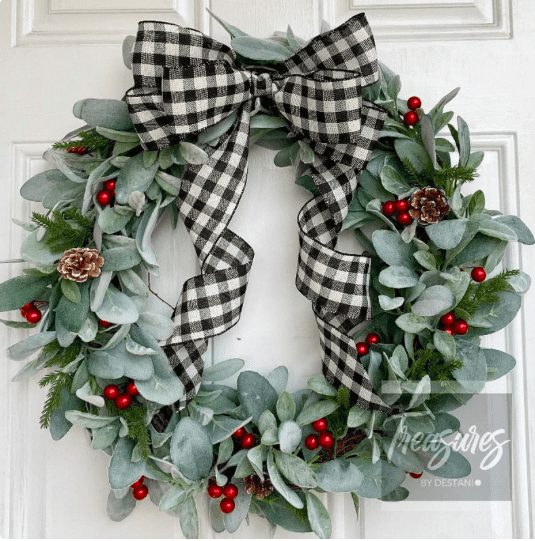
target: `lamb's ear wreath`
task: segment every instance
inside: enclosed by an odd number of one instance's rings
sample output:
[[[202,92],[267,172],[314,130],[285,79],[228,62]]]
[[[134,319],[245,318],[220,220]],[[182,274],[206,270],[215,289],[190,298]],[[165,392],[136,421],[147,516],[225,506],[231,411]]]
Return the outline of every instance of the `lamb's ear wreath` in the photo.
[[[124,49],[134,73],[134,84],[123,100],[86,100],[76,103],[73,113],[87,124],[54,145],[44,156],[55,167],[28,180],[21,189],[22,198],[41,203],[46,212],[34,212],[30,223],[16,222],[29,232],[20,256],[32,266],[0,285],[0,311],[18,310],[27,321],[1,320],[14,328],[37,328],[38,332],[8,348],[9,359],[30,359],[13,380],[21,380],[47,369],[39,384],[50,388],[40,422],[59,440],[77,423],[90,431],[92,448],[111,454],[107,511],[112,520],[123,520],[148,493],[162,511],[179,511],[185,537],[198,537],[198,518],[194,495],[203,490],[213,499],[210,512],[213,529],[234,533],[250,512],[286,529],[330,537],[331,524],[328,512],[313,491],[350,492],[358,512],[359,496],[397,502],[409,496],[410,476],[464,477],[470,473],[470,462],[453,450],[442,463],[416,444],[423,434],[438,442],[443,431],[458,432],[461,424],[450,412],[467,403],[487,382],[507,374],[516,363],[508,353],[480,347],[480,337],[500,331],[514,319],[531,279],[523,272],[504,268],[502,261],[508,242],[535,243],[533,235],[519,218],[486,209],[482,190],[463,197],[463,185],[475,178],[484,154],[471,151],[469,128],[461,117],[453,127],[453,113],[444,110],[459,90],[451,92],[426,114],[418,97],[400,100],[400,78],[377,62],[373,37],[363,13],[305,43],[289,29],[261,41],[220,20],[232,37],[230,48],[192,29],[161,22],[140,22],[137,38],[128,38]],[[252,247],[228,228],[245,187],[249,146],[254,143],[276,151],[276,166],[297,165],[297,184],[313,195],[298,214],[300,244],[296,285],[312,303],[323,353],[323,373],[310,378],[307,389],[288,393],[288,369],[283,365],[265,375],[243,369],[245,362],[234,358],[205,368],[202,357],[208,341],[238,323],[254,256]],[[197,252],[202,274],[186,281],[175,309],[154,291],[149,277],[159,275],[158,259],[150,238],[162,215],[176,225],[182,218]],[[352,230],[368,254],[357,256],[337,252],[336,241],[342,230]],[[161,300],[170,317],[147,311],[146,302],[151,294]],[[238,373],[237,388],[220,383]],[[445,444],[437,443],[439,457]]]

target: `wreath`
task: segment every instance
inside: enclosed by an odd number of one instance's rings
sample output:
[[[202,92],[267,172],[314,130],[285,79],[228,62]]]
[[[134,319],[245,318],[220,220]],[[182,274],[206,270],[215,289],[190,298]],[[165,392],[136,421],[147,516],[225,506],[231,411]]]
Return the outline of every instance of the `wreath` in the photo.
[[[22,198],[41,203],[46,211],[19,225],[31,232],[22,245],[21,257],[33,266],[0,285],[0,311],[18,310],[27,321],[1,320],[14,328],[39,328],[37,333],[8,348],[10,360],[31,359],[14,378],[15,382],[46,369],[38,384],[49,388],[40,423],[59,441],[75,423],[88,429],[92,448],[110,454],[108,513],[113,521],[123,520],[147,494],[162,512],[178,513],[185,537],[199,536],[195,494],[208,493],[213,530],[235,532],[249,513],[263,515],[273,526],[330,537],[330,516],[316,492],[350,492],[358,512],[359,496],[393,502],[408,498],[406,474],[458,478],[470,474],[470,463],[444,441],[461,427],[451,412],[516,365],[510,354],[480,346],[480,338],[504,328],[515,316],[531,280],[523,271],[499,269],[508,242],[535,243],[533,235],[519,218],[486,209],[483,191],[462,195],[463,185],[473,180],[484,153],[471,151],[468,125],[445,109],[459,89],[452,91],[426,114],[419,98],[399,99],[400,78],[376,60],[373,37],[363,13],[305,43],[289,29],[262,41],[220,21],[232,37],[232,49],[196,31],[165,23],[141,22],[131,59],[126,46],[125,62],[133,67],[135,85],[122,100],[85,100],[74,105],[74,114],[88,124],[54,145],[44,156],[55,168],[36,175],[21,187]],[[311,192],[312,198],[299,213],[300,247],[297,287],[311,301],[318,324],[324,360],[323,373],[310,379],[307,390],[287,392],[288,370],[282,365],[266,375],[243,370],[244,360],[232,359],[204,368],[202,357],[208,339],[238,323],[254,253],[250,245],[227,228],[245,185],[247,150],[250,142],[275,151],[276,166],[297,165],[297,184]],[[145,305],[159,264],[150,238],[161,216],[184,220],[200,259],[202,274],[187,281],[171,318],[146,311]],[[351,229],[368,254],[356,256],[335,251],[337,235]],[[427,445],[414,452],[409,444],[424,437]],[[221,383],[239,372],[236,388]],[[441,135],[447,125],[452,140]]]

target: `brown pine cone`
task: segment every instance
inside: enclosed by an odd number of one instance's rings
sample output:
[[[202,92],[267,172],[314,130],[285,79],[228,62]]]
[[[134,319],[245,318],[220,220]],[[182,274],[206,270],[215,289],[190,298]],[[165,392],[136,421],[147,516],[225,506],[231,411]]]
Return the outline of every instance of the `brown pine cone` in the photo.
[[[425,187],[413,193],[409,200],[409,208],[408,212],[411,217],[416,220],[422,225],[428,225],[437,223],[446,217],[450,211],[450,206],[443,190],[431,187]]]
[[[89,278],[95,278],[99,276],[104,262],[103,258],[96,249],[80,248],[73,248],[66,251],[62,257],[57,268],[61,275],[66,279],[81,283],[86,281]]]
[[[273,486],[270,480],[266,478],[263,482],[257,474],[252,474],[245,478],[244,479],[246,492],[257,497],[258,499],[262,499],[266,497],[273,492]]]

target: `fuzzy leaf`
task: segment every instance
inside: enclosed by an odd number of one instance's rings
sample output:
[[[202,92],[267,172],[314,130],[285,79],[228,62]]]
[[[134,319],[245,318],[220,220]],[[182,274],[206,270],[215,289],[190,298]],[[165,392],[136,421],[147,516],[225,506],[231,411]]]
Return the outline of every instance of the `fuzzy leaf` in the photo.
[[[246,362],[241,359],[230,359],[208,367],[204,369],[203,376],[203,381],[222,381],[232,376],[241,370]]]
[[[231,46],[236,52],[248,59],[264,61],[283,61],[289,58],[292,54],[292,50],[279,43],[269,40],[245,36],[241,36],[231,40]]]
[[[287,486],[280,473],[275,463],[273,450],[269,450],[267,458],[267,466],[269,477],[273,485],[280,495],[290,503],[294,507],[298,509],[304,508],[304,504],[297,494]]]
[[[387,287],[396,288],[406,288],[415,286],[418,282],[418,276],[410,269],[403,266],[390,266],[381,271],[378,278],[380,283]]]
[[[429,287],[423,291],[416,302],[412,306],[412,312],[419,316],[434,316],[451,308],[455,303],[455,298],[452,292],[444,286],[438,285]]]
[[[353,464],[347,460],[341,459],[337,459],[323,463],[317,471],[317,479],[319,487],[329,492],[353,492],[358,490],[362,485],[364,481],[364,477],[360,470]]]
[[[275,390],[266,378],[255,372],[250,371],[246,371],[241,373],[238,377],[237,385],[240,401],[247,413],[252,418],[255,423],[259,422],[260,417],[264,411],[269,410],[276,414],[276,405],[278,400],[278,396]]]
[[[322,400],[321,401],[313,403],[303,408],[296,421],[301,426],[311,423],[334,412],[339,406],[334,400]]]
[[[283,421],[278,431],[278,439],[280,443],[280,448],[283,453],[293,453],[301,441],[302,437],[302,431],[298,424],[292,420]]]
[[[47,287],[50,280],[48,278],[29,276],[18,276],[0,284],[0,311],[4,311],[15,310],[39,298],[43,293]]]
[[[199,422],[189,418],[183,418],[178,424],[171,439],[170,448],[171,460],[186,477],[192,480],[199,480],[207,477],[212,465],[213,455],[212,443],[206,430]]]
[[[319,498],[309,491],[305,491],[306,505],[308,518],[313,531],[320,539],[330,539],[332,527],[331,526],[331,521],[329,513]]]

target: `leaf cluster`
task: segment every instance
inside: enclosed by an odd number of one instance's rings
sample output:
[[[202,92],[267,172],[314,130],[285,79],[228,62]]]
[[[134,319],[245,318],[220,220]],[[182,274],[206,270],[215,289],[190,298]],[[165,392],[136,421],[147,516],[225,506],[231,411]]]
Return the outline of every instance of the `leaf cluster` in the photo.
[[[53,251],[61,252],[74,247],[83,247],[89,242],[92,237],[93,229],[93,223],[91,219],[82,215],[76,208],[70,208],[62,212],[56,209],[52,213],[52,217],[35,212],[32,214],[32,221],[45,229],[47,233],[42,241]]]

